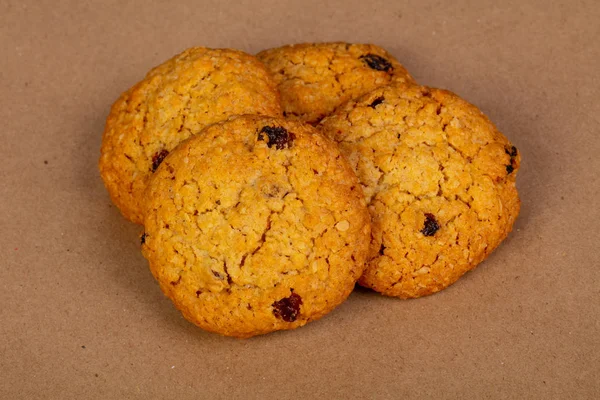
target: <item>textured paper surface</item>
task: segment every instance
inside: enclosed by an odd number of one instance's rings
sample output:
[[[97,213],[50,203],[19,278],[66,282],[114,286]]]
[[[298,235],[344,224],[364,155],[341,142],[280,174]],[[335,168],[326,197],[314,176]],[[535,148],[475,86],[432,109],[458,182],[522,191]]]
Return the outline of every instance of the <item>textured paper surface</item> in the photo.
[[[600,102],[600,44],[600,3],[596,1],[366,1],[202,1],[26,1],[5,0],[0,3],[0,149],[0,399],[219,398],[278,399],[329,398],[474,398],[600,399],[600,217]],[[441,294],[405,302],[359,289],[330,316],[293,332],[278,333],[242,341],[206,333],[186,322],[158,289],[139,251],[139,228],[125,221],[111,204],[96,168],[105,117],[113,101],[152,67],[189,46],[232,47],[251,52],[292,42],[336,40],[377,43],[392,52],[421,83],[451,89],[481,108],[522,151],[523,161],[518,180],[523,206],[513,234],[486,262]]]

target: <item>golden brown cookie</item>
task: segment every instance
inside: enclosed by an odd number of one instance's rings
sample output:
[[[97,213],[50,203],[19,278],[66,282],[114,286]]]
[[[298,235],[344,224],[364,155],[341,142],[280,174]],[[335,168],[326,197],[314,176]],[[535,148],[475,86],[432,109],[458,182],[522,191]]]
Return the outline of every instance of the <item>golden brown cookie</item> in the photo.
[[[148,187],[142,249],[161,288],[188,320],[206,330],[230,336],[246,337],[284,329],[293,329],[325,315],[347,298],[364,269],[370,235],[369,213],[357,178],[335,144],[311,127],[297,122],[258,116],[243,116],[213,125],[181,144],[166,157],[153,176]]]
[[[248,113],[275,116],[282,115],[276,85],[262,64],[254,57],[243,52],[229,49],[211,49],[198,47],[189,49],[150,71],[144,79],[122,95],[113,105],[105,127],[99,164],[101,175],[113,201],[119,208],[125,217],[136,223],[142,223],[141,201],[149,178],[165,156],[180,142],[210,124],[227,119],[231,115]]]
[[[387,295],[407,298],[424,296],[444,289],[487,257],[510,232],[521,206],[514,181],[520,164],[520,153],[477,108],[450,92],[426,87],[393,85],[378,89],[346,104],[322,122],[320,126],[325,134],[336,141],[357,173],[364,190],[372,219],[372,234],[368,266],[359,283]]]
[[[316,124],[343,102],[395,81],[409,83],[414,83],[413,79],[403,66],[385,50],[377,46],[369,44],[327,43],[304,43],[261,51],[257,56],[272,73],[278,85],[285,117],[298,119],[312,124]]]

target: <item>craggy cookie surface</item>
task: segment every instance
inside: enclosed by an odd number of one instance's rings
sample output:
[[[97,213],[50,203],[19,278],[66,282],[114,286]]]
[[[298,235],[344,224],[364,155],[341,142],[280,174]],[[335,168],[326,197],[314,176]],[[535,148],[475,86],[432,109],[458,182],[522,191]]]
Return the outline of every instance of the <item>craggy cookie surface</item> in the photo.
[[[369,213],[357,178],[335,144],[308,125],[286,120],[245,115],[211,126],[180,145],[165,158],[150,181],[147,196],[142,250],[163,291],[190,321],[207,330],[231,336],[246,337],[278,330],[296,328],[329,312],[347,297],[364,269],[370,238]]]
[[[136,223],[142,223],[141,202],[148,179],[164,158],[178,143],[196,133],[206,126],[237,114],[255,114],[279,116],[281,112],[276,85],[262,64],[254,57],[240,51],[228,49],[211,49],[199,47],[189,49],[150,71],[144,79],[122,95],[113,106],[107,120],[103,140],[99,165],[102,177],[113,201],[119,208],[125,217]]]
[[[368,44],[328,43],[307,43],[305,44],[289,45],[260,52],[257,56],[269,69],[277,82],[281,97],[284,114],[287,118],[298,119],[313,124],[317,123],[342,103],[393,81],[414,83],[413,79],[403,66],[385,50],[377,46]]]
[[[384,294],[404,298],[417,297],[434,293],[448,286],[487,257],[510,232],[521,207],[514,181],[521,161],[519,152],[476,107],[447,91],[416,86],[408,87],[399,85],[380,88],[356,100],[350,101],[321,123],[323,132],[338,143],[358,175],[364,190],[372,218],[372,238],[368,266],[359,283]]]

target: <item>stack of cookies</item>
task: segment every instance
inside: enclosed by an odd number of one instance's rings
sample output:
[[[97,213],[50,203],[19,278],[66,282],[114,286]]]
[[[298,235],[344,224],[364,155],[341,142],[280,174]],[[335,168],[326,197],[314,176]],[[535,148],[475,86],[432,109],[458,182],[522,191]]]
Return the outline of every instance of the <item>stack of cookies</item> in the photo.
[[[144,226],[142,250],[161,288],[188,320],[206,330],[230,336],[245,337],[299,327],[330,312],[347,298],[357,282],[382,294],[405,299],[428,295],[446,288],[486,258],[510,232],[520,209],[515,182],[521,154],[476,107],[448,91],[418,85],[404,67],[385,50],[373,45],[335,43],[289,45],[252,55],[231,49],[191,48],[150,71],[144,79],[122,95],[112,107],[104,132],[100,162],[100,171],[111,198],[127,219]]]

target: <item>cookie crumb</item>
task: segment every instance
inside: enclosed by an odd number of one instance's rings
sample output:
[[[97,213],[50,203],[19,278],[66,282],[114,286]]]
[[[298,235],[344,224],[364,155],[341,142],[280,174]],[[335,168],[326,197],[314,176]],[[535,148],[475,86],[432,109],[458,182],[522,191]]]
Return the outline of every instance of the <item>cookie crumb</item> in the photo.
[[[348,230],[350,226],[349,222],[347,220],[343,220],[343,221],[338,222],[335,226],[338,231],[344,232]]]
[[[44,160],[44,164],[48,165],[46,164],[48,164],[48,160]]]
[[[155,172],[164,159],[169,153],[167,150],[164,149],[159,152],[155,153],[153,157],[152,158],[152,172]]]
[[[276,149],[280,150],[286,147],[287,144],[288,149],[295,138],[295,136],[292,132],[288,132],[284,127],[278,127],[264,126],[260,131],[258,135],[258,140],[264,141],[264,134],[266,134],[268,138],[268,142],[267,144],[269,148],[275,145]]]
[[[368,106],[374,109],[379,105],[383,103],[385,99],[383,96],[380,96],[373,100],[373,102]]]
[[[287,322],[294,322],[297,318],[300,312],[300,307],[303,303],[301,297],[297,294],[293,292],[293,289],[291,289],[291,295],[278,301],[276,301],[272,304],[273,310],[273,314],[278,318],[282,319]]]
[[[386,59],[380,56],[373,54],[369,53],[360,57],[360,59],[364,61],[370,68],[375,70],[389,72],[393,70],[391,63]]]
[[[433,236],[440,228],[440,226],[436,220],[433,214],[429,213],[426,213],[425,216],[424,228],[420,231],[426,236]]]
[[[424,275],[430,272],[430,268],[426,266],[423,266],[418,270],[413,273],[413,275],[417,276]]]

